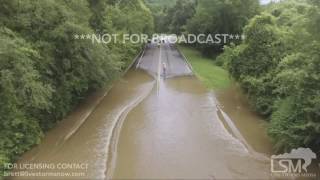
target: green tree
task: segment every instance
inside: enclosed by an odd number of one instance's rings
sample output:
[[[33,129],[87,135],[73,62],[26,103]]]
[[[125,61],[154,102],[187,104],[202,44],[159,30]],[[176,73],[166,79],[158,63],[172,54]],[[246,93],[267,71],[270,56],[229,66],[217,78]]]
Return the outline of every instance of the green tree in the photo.
[[[204,1],[199,1],[196,9],[196,13],[192,19],[187,23],[187,32],[195,34],[242,34],[243,30],[241,29],[247,24],[248,20],[259,12],[259,0],[247,0],[243,1],[237,0],[202,0]],[[224,44],[198,44],[197,46],[204,54],[211,55],[222,52]],[[233,42],[237,44],[239,43],[236,41],[230,41],[229,43]]]
[[[0,31],[0,111],[0,158],[2,170],[0,174],[1,175],[3,171],[3,163],[7,163],[23,152],[28,149],[33,145],[39,143],[42,132],[38,119],[35,118],[38,113],[42,111],[48,111],[52,105],[50,99],[53,91],[50,85],[42,82],[41,81],[39,72],[35,68],[34,63],[35,63],[34,59],[39,59],[39,53],[29,44],[19,37],[8,28],[1,28]]]
[[[267,116],[270,121],[268,133],[272,138],[274,142],[276,151],[289,152],[292,148],[303,147],[310,147],[317,153],[320,149],[320,115],[320,100],[320,75],[319,71],[320,49],[320,40],[318,34],[314,34],[319,31],[319,6],[314,6],[307,1],[299,0],[289,0],[283,2],[269,5],[265,10],[264,14],[254,17],[245,28],[244,32],[246,39],[238,46],[227,47],[225,52],[218,59],[224,63],[228,64],[229,70],[232,75],[241,85],[247,94],[254,108],[260,113]]]
[[[68,114],[77,103],[93,90],[111,84],[128,65],[141,48],[143,44],[105,44],[93,43],[89,40],[83,40],[75,39],[74,35],[99,33],[105,30],[109,33],[147,33],[152,31],[153,25],[153,20],[150,12],[141,0],[128,1],[100,0],[14,0],[0,0],[0,114],[0,161],[1,165],[0,178],[4,171],[3,162],[13,162],[21,154],[39,142],[43,133]]]

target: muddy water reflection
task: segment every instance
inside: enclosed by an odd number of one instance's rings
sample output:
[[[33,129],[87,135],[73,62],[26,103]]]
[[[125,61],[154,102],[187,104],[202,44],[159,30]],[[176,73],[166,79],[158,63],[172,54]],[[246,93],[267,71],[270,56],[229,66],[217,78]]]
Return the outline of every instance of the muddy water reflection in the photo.
[[[269,161],[262,160],[253,153],[244,142],[245,141],[256,151],[269,154],[270,146],[265,136],[263,126],[254,114],[248,110],[248,106],[242,101],[237,89],[214,94],[206,90],[199,80],[191,76],[187,77],[179,77],[160,81],[159,90],[154,85],[155,81],[146,73],[139,70],[132,70],[113,87],[106,96],[103,91],[95,93],[79,106],[68,117],[47,133],[41,144],[25,154],[17,163],[88,163],[88,169],[44,170],[40,172],[50,172],[85,173],[85,177],[54,177],[54,179],[97,179],[112,178],[146,179],[153,178],[159,179],[164,178],[185,178],[189,179],[212,178],[220,179],[249,178],[254,179],[268,178],[269,172]],[[222,111],[235,122],[236,128],[243,137],[244,141],[233,135],[234,131],[228,131],[221,116]],[[45,177],[29,177],[26,179],[53,179],[53,175]],[[215,96],[221,102],[219,107]],[[39,170],[31,170],[28,172],[39,172]]]
[[[220,104],[221,109],[230,117],[237,128],[241,133],[247,142],[255,151],[269,155],[273,154],[272,151],[272,147],[270,139],[267,135],[266,130],[267,122],[261,117],[256,113],[252,111],[247,99],[244,95],[241,90],[237,85],[233,85],[233,86],[225,90],[216,92],[215,94]]]
[[[269,161],[265,160],[260,160],[250,153],[244,144],[228,132],[219,118],[217,104],[215,98],[211,98],[213,95],[205,89],[203,85],[194,77],[180,77],[167,80],[165,82],[161,81],[159,92],[154,89],[152,93],[141,103],[129,113],[122,127],[118,145],[116,167],[112,178],[130,178],[143,179],[155,178],[159,179],[168,178],[185,178],[189,179],[214,178],[220,179],[249,178],[257,179],[268,178],[269,172]]]
[[[76,177],[56,176],[47,175],[44,177],[27,177],[26,179],[77,179],[101,179],[105,178],[105,172],[107,168],[107,161],[109,149],[112,143],[112,135],[115,129],[117,123],[121,119],[122,115],[132,108],[132,105],[139,102],[150,92],[154,85],[154,80],[145,73],[138,71],[130,71],[118,82],[114,86],[104,97],[104,91],[98,92],[94,94],[73,111],[68,117],[47,133],[41,144],[25,154],[17,163],[21,164],[38,163],[54,164],[56,168],[48,170],[47,169],[39,170],[28,170],[29,173],[36,173],[40,172],[45,173],[86,173],[75,176]],[[63,169],[57,169],[58,163],[81,163],[88,164],[88,169],[78,169],[73,168]],[[21,177],[18,179],[24,179]]]

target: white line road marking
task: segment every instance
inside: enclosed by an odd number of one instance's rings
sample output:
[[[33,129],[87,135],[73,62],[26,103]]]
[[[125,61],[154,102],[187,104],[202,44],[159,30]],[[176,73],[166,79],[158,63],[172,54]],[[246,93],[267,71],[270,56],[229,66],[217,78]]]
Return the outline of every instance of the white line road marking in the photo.
[[[162,56],[161,58],[162,54],[161,56],[162,52],[162,48],[160,47],[162,47],[160,43],[159,61],[158,64],[158,72],[157,76],[158,74],[157,79],[157,89],[159,93],[160,83],[160,79],[161,75],[160,77],[161,69],[161,60]]]

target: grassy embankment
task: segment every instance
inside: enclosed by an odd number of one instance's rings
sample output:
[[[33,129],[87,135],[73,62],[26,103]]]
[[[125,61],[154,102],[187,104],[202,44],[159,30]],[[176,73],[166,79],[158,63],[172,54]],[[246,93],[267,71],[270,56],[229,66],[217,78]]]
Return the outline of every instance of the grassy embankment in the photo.
[[[177,47],[181,50],[181,51],[186,57],[193,68],[193,70],[197,77],[205,84],[208,89],[219,90],[227,88],[231,85],[231,80],[227,71],[224,69],[214,64],[214,62],[212,59],[202,56],[200,52],[195,49],[188,47],[182,46]]]

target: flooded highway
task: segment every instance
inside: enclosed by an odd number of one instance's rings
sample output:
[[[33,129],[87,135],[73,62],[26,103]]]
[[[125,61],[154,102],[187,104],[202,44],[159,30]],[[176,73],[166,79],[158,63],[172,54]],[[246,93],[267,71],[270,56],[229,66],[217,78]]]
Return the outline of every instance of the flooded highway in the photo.
[[[84,173],[75,177],[54,177],[54,179],[192,179],[268,179],[270,174],[269,155],[272,154],[270,142],[265,133],[265,124],[262,119],[249,110],[249,106],[239,90],[235,87],[219,92],[208,91],[200,81],[192,75],[192,70],[174,46],[165,43],[159,47],[155,45],[149,45],[145,50],[142,57],[138,59],[134,67],[111,88],[107,93],[102,90],[91,95],[65,119],[60,122],[57,126],[47,133],[41,144],[25,154],[17,163],[29,163],[87,163],[87,169],[51,169],[50,172],[63,171],[67,172]],[[165,78],[163,74],[163,62],[167,67]],[[34,177],[31,179],[44,179],[44,177]]]
[[[69,168],[65,169],[51,168],[41,171],[47,173],[74,173],[76,177],[57,176],[53,178],[55,179],[104,179],[110,150],[113,143],[113,136],[116,132],[118,124],[121,123],[126,115],[134,106],[145,98],[154,86],[154,81],[148,74],[138,71],[130,71],[114,85],[108,93],[103,90],[95,93],[89,97],[66,118],[50,131],[46,135],[42,141],[42,143],[25,154],[22,157],[17,163],[24,164],[36,163],[57,165],[62,163],[71,164],[87,164],[87,169],[79,169]],[[49,174],[42,177],[31,176],[33,177],[18,177],[15,179],[53,179]],[[36,173],[40,170],[36,169],[27,171],[30,173]]]
[[[178,68],[181,73],[179,77],[172,78],[164,80],[163,77],[160,81],[159,89],[153,89],[150,95],[129,113],[122,128],[117,150],[117,155],[114,173],[110,174],[110,178],[121,179],[157,179],[213,179],[211,178],[222,179],[249,178],[254,179],[268,178],[269,166],[269,161],[262,155],[257,156],[245,143],[245,139],[239,139],[227,130],[222,120],[219,104],[213,93],[206,90],[206,89],[196,77],[189,76],[191,71],[180,55],[173,48],[167,47],[161,51],[169,55],[170,67],[172,70]],[[148,59],[141,62],[141,66],[148,71],[149,64]],[[149,73],[154,73],[153,67]]]

